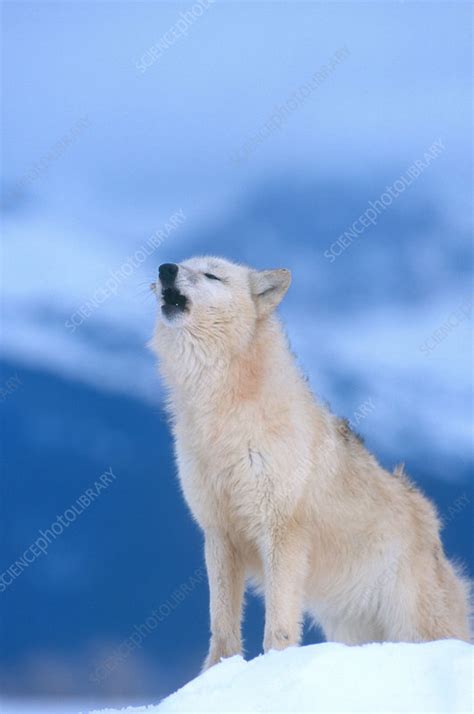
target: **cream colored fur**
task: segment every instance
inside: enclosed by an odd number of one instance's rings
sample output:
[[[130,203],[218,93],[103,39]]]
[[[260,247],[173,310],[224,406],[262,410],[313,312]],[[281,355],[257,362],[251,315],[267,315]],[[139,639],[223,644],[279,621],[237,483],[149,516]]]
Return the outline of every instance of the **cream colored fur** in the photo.
[[[384,470],[342,421],[315,400],[298,369],[274,310],[289,286],[290,274],[286,270],[260,272],[217,258],[195,258],[180,264],[176,285],[188,299],[188,311],[169,320],[159,316],[151,346],[160,359],[161,370],[168,388],[180,481],[186,502],[205,535],[205,555],[209,579],[211,640],[205,667],[241,651],[241,612],[246,581],[254,582],[265,596],[264,650],[299,644],[303,613],[309,613],[323,628],[326,639],[351,644],[388,640],[413,642],[446,638],[469,639],[467,585],[445,556],[439,535],[440,525],[433,505],[398,471],[392,474]],[[223,282],[204,277],[205,271],[216,274]],[[160,299],[161,286],[155,288]]]

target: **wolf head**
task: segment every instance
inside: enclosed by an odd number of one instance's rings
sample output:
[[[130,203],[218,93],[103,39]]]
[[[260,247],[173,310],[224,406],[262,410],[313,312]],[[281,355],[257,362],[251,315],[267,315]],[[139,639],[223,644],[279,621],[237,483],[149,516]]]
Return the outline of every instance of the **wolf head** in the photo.
[[[161,264],[157,281],[152,286],[160,305],[160,331],[178,331],[192,335],[197,338],[201,335],[207,339],[218,338],[228,341],[227,347],[243,345],[252,336],[259,321],[270,315],[282,299],[290,284],[290,272],[284,269],[258,271],[215,257],[196,257],[178,264],[172,263]]]

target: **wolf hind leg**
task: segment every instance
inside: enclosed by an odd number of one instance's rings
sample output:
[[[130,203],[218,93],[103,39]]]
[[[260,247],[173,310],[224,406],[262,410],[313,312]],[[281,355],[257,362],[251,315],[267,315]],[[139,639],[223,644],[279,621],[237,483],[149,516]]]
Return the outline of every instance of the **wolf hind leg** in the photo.
[[[469,601],[467,584],[439,548],[435,550],[431,558],[425,556],[423,566],[418,568],[414,565],[400,572],[395,582],[389,606],[380,611],[384,616],[385,639],[389,641],[420,642],[444,639],[460,639],[470,642],[469,621]]]

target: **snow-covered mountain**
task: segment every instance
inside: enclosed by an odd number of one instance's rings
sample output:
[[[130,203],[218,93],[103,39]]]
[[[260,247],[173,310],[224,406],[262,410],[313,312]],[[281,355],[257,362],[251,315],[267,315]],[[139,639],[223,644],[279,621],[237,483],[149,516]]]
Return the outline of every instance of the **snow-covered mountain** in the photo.
[[[154,226],[139,225],[121,240],[59,221],[48,213],[11,215],[4,222],[6,242],[3,327],[3,353],[8,359],[49,370],[113,392],[133,395],[158,404],[160,395],[152,358],[144,347],[153,327],[157,304],[148,289],[160,263],[204,253],[221,254],[260,267],[285,266],[293,271],[293,284],[281,311],[293,347],[316,392],[338,412],[352,419],[366,399],[374,403],[373,416],[356,424],[372,446],[395,460],[424,458],[428,446],[434,451],[433,474],[449,479],[447,459],[469,458],[472,436],[470,401],[472,318],[469,227],[453,217],[434,187],[420,185],[414,195],[403,195],[331,263],[324,252],[366,208],[368,196],[376,197],[391,171],[388,167],[379,177],[353,183],[343,182],[327,185],[320,179],[281,180],[257,186],[219,216],[209,215],[204,225],[184,206],[178,206]],[[149,238],[159,235],[161,239],[153,246]],[[171,223],[180,212],[181,220]]]

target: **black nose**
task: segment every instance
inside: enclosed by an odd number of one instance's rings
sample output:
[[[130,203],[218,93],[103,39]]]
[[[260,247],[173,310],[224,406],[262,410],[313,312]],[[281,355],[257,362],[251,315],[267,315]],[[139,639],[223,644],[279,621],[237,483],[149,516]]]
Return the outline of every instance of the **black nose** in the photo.
[[[173,284],[176,278],[178,271],[178,265],[171,263],[164,263],[159,268],[159,277],[162,283],[169,286]]]

